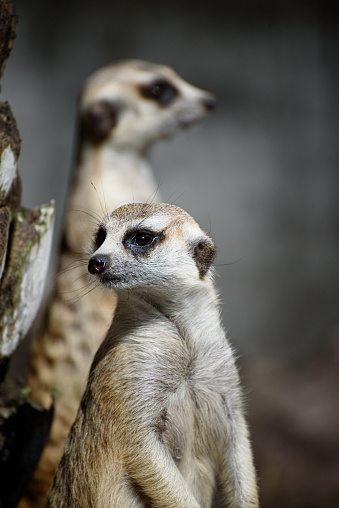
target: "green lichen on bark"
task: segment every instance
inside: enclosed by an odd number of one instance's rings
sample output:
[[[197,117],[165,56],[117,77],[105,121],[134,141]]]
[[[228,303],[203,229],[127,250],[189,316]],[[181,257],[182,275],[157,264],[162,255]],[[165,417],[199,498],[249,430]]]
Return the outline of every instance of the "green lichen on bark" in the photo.
[[[0,356],[6,356],[10,355],[27,332],[38,309],[43,292],[49,257],[49,252],[52,236],[54,212],[54,202],[49,205],[34,209],[22,209],[14,215],[8,246],[7,258],[0,286]]]

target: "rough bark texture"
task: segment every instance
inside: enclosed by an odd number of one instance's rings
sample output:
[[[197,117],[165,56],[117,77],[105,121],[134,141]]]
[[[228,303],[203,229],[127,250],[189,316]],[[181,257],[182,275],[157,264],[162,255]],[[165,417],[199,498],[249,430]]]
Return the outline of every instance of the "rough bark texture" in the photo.
[[[32,324],[39,307],[43,293],[48,266],[52,236],[54,209],[53,205],[30,210],[20,210],[14,214],[10,227],[8,242],[8,248],[3,276],[0,285],[0,353],[2,357],[9,357],[15,350],[28,331]],[[1,210],[7,211],[7,207]]]
[[[53,414],[53,407],[48,411],[29,400],[26,393],[9,382],[5,377],[11,356],[32,325],[42,298],[48,266],[52,239],[54,212],[54,204],[30,210],[21,208],[21,183],[17,168],[17,163],[20,152],[20,137],[16,122],[9,105],[5,102],[0,104],[0,479],[0,505],[6,508],[14,508],[32,475],[48,436]],[[15,37],[15,28],[17,20],[13,3],[9,0],[0,0],[0,78],[2,74]]]
[[[0,206],[8,206],[13,214],[19,209],[21,200],[21,181],[17,169],[17,162],[20,152],[20,138],[19,133],[15,119],[7,102],[0,104]]]
[[[2,240],[0,250],[0,358],[7,358],[12,354],[31,326],[41,301],[48,264],[52,237],[54,210],[54,204],[38,209],[28,210],[20,209],[21,191],[21,184],[17,168],[17,162],[20,151],[20,138],[15,119],[7,103],[0,103],[0,235]]]
[[[15,508],[26,487],[32,476],[48,437],[53,415],[53,407],[48,411],[43,410],[41,406],[33,404],[22,392],[14,398],[7,393],[0,394],[0,471],[1,482],[0,493],[1,506],[5,508]]]
[[[5,67],[5,65],[13,45],[13,41],[16,36],[15,33],[15,29],[17,22],[17,18],[12,0],[1,0],[0,5],[0,79],[2,75]]]

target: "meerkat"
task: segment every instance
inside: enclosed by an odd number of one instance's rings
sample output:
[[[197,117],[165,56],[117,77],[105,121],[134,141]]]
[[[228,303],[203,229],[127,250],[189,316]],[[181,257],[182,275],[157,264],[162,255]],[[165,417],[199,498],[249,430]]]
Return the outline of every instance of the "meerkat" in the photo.
[[[55,415],[48,444],[42,456],[27,494],[20,504],[19,508],[32,507],[37,508],[45,505],[47,492],[62,454],[66,437],[75,418],[86,384],[89,369],[95,353],[109,327],[116,303],[114,292],[104,295],[98,290],[87,293],[88,280],[79,256],[88,247],[94,222],[105,214],[104,209],[112,210],[124,202],[149,200],[154,195],[157,187],[148,157],[149,147],[158,140],[172,136],[198,122],[215,107],[215,99],[213,95],[190,84],[169,67],[138,60],[126,60],[109,65],[98,70],[87,79],[79,98],[78,143],[75,169],[72,180],[55,291],[50,302],[43,332],[33,344],[30,367],[27,383],[31,390],[30,396],[47,408],[51,406],[52,398],[51,391],[56,387]]]
[[[228,342],[220,320],[218,299],[213,280],[214,242],[189,215],[177,206],[166,204],[128,204],[120,207],[102,221],[96,233],[88,266],[89,272],[104,286],[115,291],[118,296],[117,309],[110,328],[94,359],[78,415],[66,442],[65,450],[48,497],[47,508],[77,507],[126,508],[148,507],[169,508],[211,508],[216,488],[220,488],[229,508],[253,508],[259,506],[255,472],[246,423],[243,414],[241,389],[231,346]]]
[[[169,67],[138,60],[127,60],[101,69],[92,75],[85,83],[80,100],[80,145],[78,155],[79,169],[76,173],[70,201],[73,208],[83,207],[92,214],[102,217],[102,206],[106,207],[106,213],[123,202],[135,202],[148,200],[155,192],[157,187],[149,161],[148,154],[151,144],[158,140],[171,137],[181,131],[194,125],[215,107],[216,101],[213,95],[188,83]],[[72,250],[79,252],[88,246],[89,240],[88,227],[79,228],[72,216],[67,214],[66,239]],[[97,191],[93,191],[93,184]]]

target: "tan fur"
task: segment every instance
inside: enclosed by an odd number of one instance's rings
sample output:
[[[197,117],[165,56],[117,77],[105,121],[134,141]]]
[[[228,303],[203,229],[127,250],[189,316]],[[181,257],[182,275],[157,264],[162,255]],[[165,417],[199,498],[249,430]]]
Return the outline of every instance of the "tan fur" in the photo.
[[[213,96],[189,84],[168,67],[137,60],[130,60],[116,63],[96,71],[85,83],[79,102],[79,138],[77,160],[66,217],[63,246],[60,253],[59,266],[55,292],[49,305],[44,331],[32,347],[32,356],[28,381],[33,399],[43,404],[46,408],[50,407],[52,389],[57,389],[55,415],[49,442],[43,454],[27,496],[20,503],[20,508],[44,506],[47,492],[63,450],[64,442],[76,415],[85,386],[91,362],[109,327],[116,303],[115,294],[95,290],[83,297],[88,283],[87,271],[81,260],[81,255],[87,248],[99,217],[124,202],[154,198],[157,188],[148,159],[148,148],[156,140],[171,136],[201,119],[213,106]],[[159,104],[155,99],[143,97],[142,90],[148,85],[170,82],[179,92],[169,103]]]
[[[247,429],[243,414],[241,390],[231,348],[221,325],[211,265],[216,251],[213,242],[187,213],[175,206],[166,204],[133,204],[122,206],[103,220],[95,238],[89,269],[103,285],[116,290],[118,297],[117,311],[108,333],[93,362],[84,396],[74,425],[67,440],[64,455],[58,468],[48,499],[47,508],[73,507],[128,508],[135,507],[184,508],[211,507],[216,489],[220,487],[229,508],[253,508],[259,506],[255,474]]]

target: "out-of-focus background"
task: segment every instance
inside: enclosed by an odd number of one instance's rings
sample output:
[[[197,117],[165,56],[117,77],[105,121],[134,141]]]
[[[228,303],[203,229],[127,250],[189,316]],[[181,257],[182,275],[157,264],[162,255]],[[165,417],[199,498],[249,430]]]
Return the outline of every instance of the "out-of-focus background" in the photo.
[[[15,0],[18,17],[17,38],[2,81],[1,100],[9,100],[23,139],[19,167],[23,183],[23,205],[34,206],[57,199],[57,226],[59,231],[71,166],[77,95],[83,81],[89,73],[113,60],[134,57],[170,65],[191,83],[214,92],[219,100],[217,110],[192,131],[157,145],[152,153],[153,168],[164,200],[174,201],[188,211],[214,237],[219,249],[217,262],[225,325],[239,357],[260,480],[263,507],[335,508],[339,506],[339,162],[338,3],[330,0],[284,1],[252,0],[196,2],[173,0],[169,2],[126,2],[78,0],[47,2],[43,0]]]

